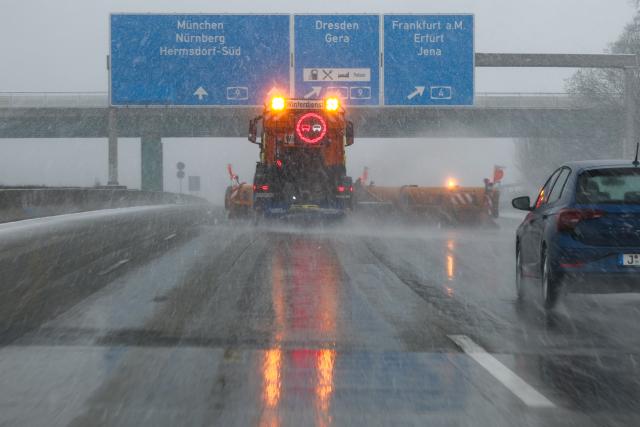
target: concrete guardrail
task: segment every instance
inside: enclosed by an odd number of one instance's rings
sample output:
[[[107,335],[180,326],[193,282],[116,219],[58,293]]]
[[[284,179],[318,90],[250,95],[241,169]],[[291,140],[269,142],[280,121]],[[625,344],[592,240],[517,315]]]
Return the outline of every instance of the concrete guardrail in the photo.
[[[132,190],[121,187],[114,188],[0,188],[0,223],[47,216],[104,209],[152,205],[177,204],[207,204],[206,200],[195,196],[163,192],[159,192]]]

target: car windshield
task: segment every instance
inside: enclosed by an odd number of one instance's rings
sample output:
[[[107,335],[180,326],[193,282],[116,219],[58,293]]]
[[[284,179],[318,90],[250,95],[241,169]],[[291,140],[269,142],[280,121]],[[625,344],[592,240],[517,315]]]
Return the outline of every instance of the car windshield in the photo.
[[[640,168],[616,168],[594,169],[583,172],[578,177],[576,195],[576,202],[580,204],[640,204]]]

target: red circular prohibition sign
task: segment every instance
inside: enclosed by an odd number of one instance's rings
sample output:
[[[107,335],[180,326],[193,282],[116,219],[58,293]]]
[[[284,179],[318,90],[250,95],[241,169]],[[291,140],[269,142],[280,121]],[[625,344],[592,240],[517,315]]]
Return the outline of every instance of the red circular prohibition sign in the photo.
[[[296,132],[299,138],[306,143],[311,144],[316,144],[325,137],[327,130],[326,122],[322,116],[316,113],[310,112],[301,116],[298,120],[296,126]]]

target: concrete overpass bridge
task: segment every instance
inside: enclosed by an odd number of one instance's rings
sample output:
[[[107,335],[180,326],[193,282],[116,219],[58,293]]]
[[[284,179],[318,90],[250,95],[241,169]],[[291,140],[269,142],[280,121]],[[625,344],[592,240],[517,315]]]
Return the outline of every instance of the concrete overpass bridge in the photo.
[[[478,93],[473,107],[362,107],[350,109],[350,116],[354,122],[357,136],[390,138],[407,137],[501,137],[578,138],[598,135],[623,142],[628,152],[636,139],[637,108],[632,94],[633,74],[640,64],[636,55],[558,55],[536,54],[480,54],[476,55],[476,67],[555,67],[578,68],[613,68],[622,70],[625,77],[625,92],[606,96],[606,102],[595,103],[582,97],[567,94],[523,93]],[[162,137],[244,137],[247,133],[248,120],[261,112],[256,107],[109,107],[108,93],[0,93],[0,138],[63,138],[100,137],[109,139],[109,182],[117,184],[117,137],[140,137],[142,149],[142,189],[162,190]]]
[[[477,93],[474,107],[425,108],[387,107],[351,107],[349,113],[354,122],[358,136],[363,137],[524,137],[529,136],[552,137],[578,137],[591,134],[605,125],[621,137],[624,126],[624,110],[621,94],[612,94],[614,102],[606,105],[590,105],[577,97],[561,93]],[[258,107],[208,107],[186,108],[173,107],[133,108],[109,108],[107,93],[0,93],[0,138],[71,138],[108,137],[115,132],[118,137],[143,137],[155,135],[161,137],[244,137],[247,133],[248,120],[262,112]]]

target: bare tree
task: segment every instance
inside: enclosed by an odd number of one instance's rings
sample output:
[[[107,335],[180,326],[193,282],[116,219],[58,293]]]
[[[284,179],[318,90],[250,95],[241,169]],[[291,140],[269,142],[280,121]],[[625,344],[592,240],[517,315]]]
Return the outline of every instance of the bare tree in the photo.
[[[554,139],[528,138],[518,141],[516,149],[516,162],[524,178],[532,185],[538,186],[544,178],[556,165],[568,160],[576,160],[618,157],[622,154],[620,141],[614,140],[604,127],[600,135],[592,135],[588,138],[574,139]],[[579,69],[566,82],[566,91],[573,95],[576,103],[603,106],[622,106],[624,90],[624,77],[621,70],[603,69]],[[632,0],[638,10],[632,21],[626,25],[620,37],[608,47],[607,52],[617,54],[633,54],[640,55],[640,0]],[[640,105],[640,74],[636,74],[632,95]],[[640,119],[636,118],[637,124],[640,124]]]

